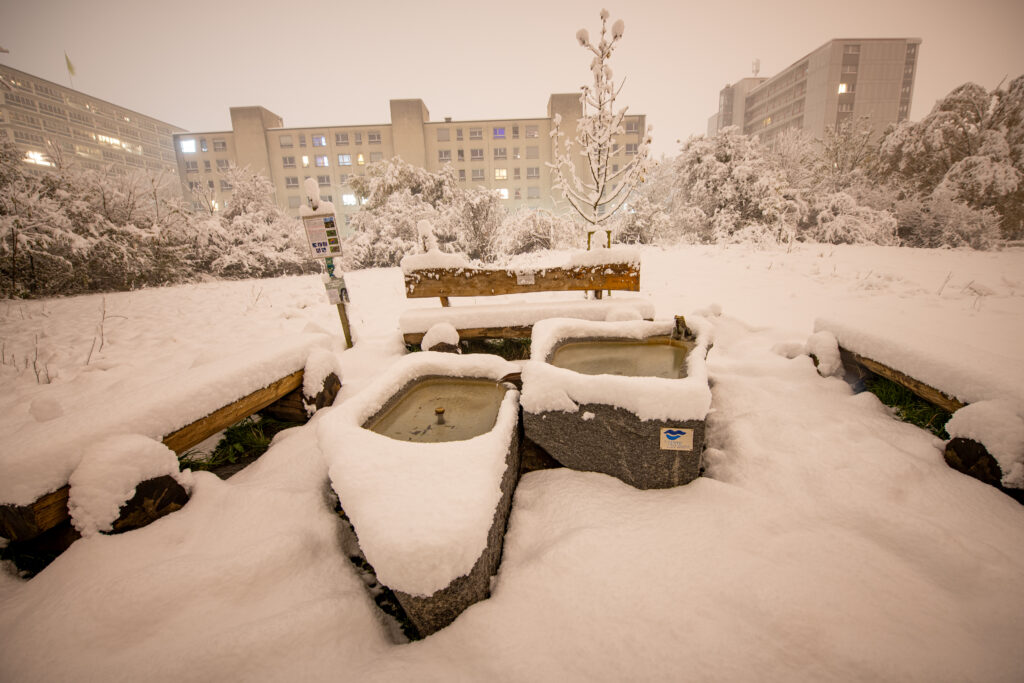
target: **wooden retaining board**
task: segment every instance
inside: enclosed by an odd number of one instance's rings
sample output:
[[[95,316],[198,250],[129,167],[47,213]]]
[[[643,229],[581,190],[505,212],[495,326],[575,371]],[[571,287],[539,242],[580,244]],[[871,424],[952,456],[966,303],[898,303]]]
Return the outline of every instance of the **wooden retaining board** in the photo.
[[[640,291],[639,270],[633,263],[610,263],[572,268],[551,268],[528,272],[500,269],[487,269],[445,268],[416,270],[405,274],[406,298],[427,298],[438,297],[444,299],[453,296],[469,297],[554,291],[616,290],[621,291]]]
[[[966,405],[965,404],[939,390],[916,379],[900,371],[844,348],[840,346],[840,356],[845,365],[853,364],[858,365],[875,374],[901,385],[921,398],[951,413],[955,412]]]
[[[229,426],[272,404],[303,385],[304,370],[298,370],[182,428],[163,437],[162,443],[179,455]],[[28,506],[0,505],[0,535],[13,541],[19,541],[31,539],[56,526],[68,518],[67,504],[69,496],[69,486],[65,485],[56,491],[46,494]]]

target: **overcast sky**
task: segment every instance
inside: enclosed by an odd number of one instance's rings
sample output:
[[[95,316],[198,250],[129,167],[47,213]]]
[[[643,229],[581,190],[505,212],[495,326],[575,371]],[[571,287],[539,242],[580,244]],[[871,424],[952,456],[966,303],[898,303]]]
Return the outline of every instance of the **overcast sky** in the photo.
[[[149,2],[142,0],[0,0],[0,45],[10,51],[0,62],[67,86],[64,51],[75,65],[74,88],[192,131],[228,130],[230,106],[262,105],[283,117],[286,126],[389,123],[388,99],[422,98],[433,120],[544,116],[550,93],[575,91],[588,80],[589,56],[573,37],[581,26],[597,34],[601,4],[582,0],[556,0],[491,3],[449,0],[420,1],[274,0]],[[633,0],[604,5],[625,23],[625,36],[610,61],[617,78],[627,77],[621,101],[654,125],[655,154],[675,154],[678,140],[704,132],[722,87],[750,74],[753,59],[761,60],[761,75],[771,76],[834,37],[921,37],[922,41],[911,119],[924,117],[936,100],[964,81],[973,81],[990,88],[1024,73],[1024,0],[734,1]]]

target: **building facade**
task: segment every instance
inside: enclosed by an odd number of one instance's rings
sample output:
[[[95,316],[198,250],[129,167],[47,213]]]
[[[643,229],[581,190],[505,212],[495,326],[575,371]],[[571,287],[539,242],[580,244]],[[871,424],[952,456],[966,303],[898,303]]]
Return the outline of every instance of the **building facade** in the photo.
[[[173,134],[184,130],[159,120],[0,64],[0,139],[12,142],[22,154],[28,168],[42,169],[54,165],[56,155],[65,163],[73,163],[84,168],[126,173],[133,170],[178,174],[178,164],[174,149]]]
[[[827,130],[847,121],[867,117],[877,136],[890,124],[906,120],[910,111],[919,50],[921,39],[914,38],[875,39],[833,39],[770,78],[746,78],[724,88],[720,93],[717,120],[713,121],[714,133],[729,125],[739,126],[745,134],[758,136],[767,143],[784,130],[799,129],[820,140]]]
[[[365,174],[369,165],[397,156],[411,164],[434,172],[450,165],[460,186],[496,190],[507,208],[562,208],[552,189],[552,176],[547,164],[553,161],[554,144],[550,135],[555,115],[560,115],[566,135],[572,137],[582,110],[578,94],[555,94],[550,96],[546,116],[534,118],[507,118],[467,121],[431,121],[427,107],[419,98],[390,100],[390,123],[285,128],[281,117],[260,106],[231,108],[231,130],[202,133],[175,133],[175,148],[184,195],[200,210],[220,210],[229,205],[232,189],[226,173],[231,166],[247,167],[266,176],[273,184],[279,206],[296,215],[304,200],[304,181],[315,177],[323,198],[332,201],[347,223],[361,202],[349,185],[351,177]],[[613,163],[625,164],[638,150],[647,124],[645,115],[630,115],[624,120],[625,133],[617,138],[619,149]]]

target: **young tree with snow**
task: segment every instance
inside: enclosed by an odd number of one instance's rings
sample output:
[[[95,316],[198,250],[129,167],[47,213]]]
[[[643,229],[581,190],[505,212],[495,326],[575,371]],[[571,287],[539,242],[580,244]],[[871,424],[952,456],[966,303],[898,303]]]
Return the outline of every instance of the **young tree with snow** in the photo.
[[[581,28],[576,35],[579,44],[594,55],[590,68],[593,79],[592,84],[582,86],[580,100],[583,114],[577,121],[575,140],[571,141],[566,138],[560,115],[556,114],[551,135],[555,142],[555,163],[548,164],[554,175],[554,187],[560,190],[565,199],[588,225],[588,241],[599,226],[609,220],[625,203],[634,189],[643,179],[648,163],[648,151],[651,140],[650,129],[645,133],[635,156],[615,170],[612,157],[617,150],[616,136],[624,134],[623,121],[629,107],[616,109],[616,102],[623,84],[616,85],[608,62],[624,31],[624,22],[619,18],[608,28],[609,12],[602,9],[600,38],[595,42],[591,41],[588,30]],[[577,157],[584,161],[582,171],[576,164]]]

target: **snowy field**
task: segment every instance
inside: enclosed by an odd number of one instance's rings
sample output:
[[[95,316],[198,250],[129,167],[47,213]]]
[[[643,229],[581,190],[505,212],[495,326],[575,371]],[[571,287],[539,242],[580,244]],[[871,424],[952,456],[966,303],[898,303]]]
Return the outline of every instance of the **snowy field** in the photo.
[[[527,474],[518,486],[493,597],[468,609],[450,627],[418,643],[397,644],[340,548],[337,519],[326,501],[327,464],[317,439],[323,412],[307,426],[282,433],[264,457],[227,482],[198,472],[187,507],[137,532],[83,538],[30,582],[0,571],[0,681],[162,680],[763,680],[1024,681],[1024,507],[997,491],[948,468],[934,436],[896,420],[871,394],[855,394],[839,379],[819,377],[807,355],[796,354],[822,318],[891,341],[883,351],[931,360],[936,385],[967,375],[982,378],[976,388],[1024,407],[1024,249],[984,252],[802,245],[789,252],[718,246],[643,251],[640,295],[654,303],[659,318],[702,313],[713,325],[714,346],[706,362],[714,393],[708,428],[707,476],[674,490],[637,491],[607,476],[557,469]],[[244,360],[287,337],[340,333],[340,325],[317,277],[222,283],[57,300],[1,303],[0,462],[16,447],[44,449],[45,427],[71,444],[83,410],[123,411],[123,396],[166,395],[170,412],[181,410],[173,388],[184,372]],[[340,353],[344,403],[404,354],[396,320],[404,309],[437,303],[405,300],[398,268],[349,274],[356,348]]]

